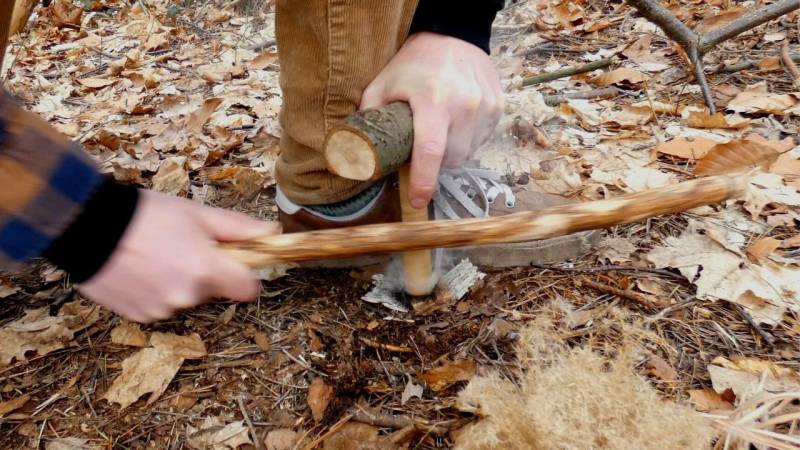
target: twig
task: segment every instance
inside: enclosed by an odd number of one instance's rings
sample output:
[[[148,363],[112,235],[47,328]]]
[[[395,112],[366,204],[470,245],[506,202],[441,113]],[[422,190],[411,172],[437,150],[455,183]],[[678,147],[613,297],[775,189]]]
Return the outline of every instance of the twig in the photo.
[[[550,72],[548,72],[525,78],[521,81],[521,87],[525,87],[542,83],[570,76],[588,72],[606,67],[612,64],[614,57],[610,57],[579,66],[572,66]]]
[[[800,0],[781,0],[765,7],[753,10],[746,13],[724,26],[700,36],[698,51],[702,54],[707,52],[715,46],[740,34],[757,26],[800,8]]]
[[[783,64],[791,75],[793,79],[793,85],[796,89],[800,88],[800,70],[798,68],[789,52],[789,48],[788,39],[785,39],[781,49],[781,60]]]
[[[586,91],[581,91],[562,94],[544,96],[544,102],[550,106],[555,106],[566,101],[568,99],[608,99],[613,98],[621,94],[622,90],[614,86],[610,86],[602,88],[593,89]]]
[[[575,273],[586,273],[584,274],[613,271],[622,271],[643,272],[656,274],[680,280],[686,280],[682,275],[662,269],[654,269],[630,266],[614,265],[606,265],[586,268],[572,267],[562,267],[532,263],[530,267],[539,269]]]
[[[362,337],[359,337],[359,340],[366,345],[370,347],[385,350],[390,352],[407,353],[413,353],[413,351],[410,347],[404,346],[398,346],[390,344],[386,344],[382,343]]]
[[[237,396],[237,402],[244,419],[247,425],[255,446],[257,450],[263,450],[263,445],[257,434],[252,422],[248,414],[247,414],[242,396]]]
[[[774,347],[775,341],[774,337],[768,334],[756,324],[752,317],[741,305],[733,303],[733,305],[738,312],[753,329],[766,343],[769,348]]]
[[[575,284],[584,285],[601,292],[633,301],[647,307],[664,306],[657,298],[629,290],[625,290],[586,279],[584,279]]]
[[[639,11],[645,18],[657,25],[674,41],[683,47],[693,67],[695,77],[711,114],[716,113],[716,109],[710,89],[704,71],[702,59],[704,54],[720,43],[732,38],[748,30],[796,9],[800,9],[800,0],[781,0],[768,6],[751,11],[720,28],[701,35],[691,30],[657,0],[628,0],[629,4]]]

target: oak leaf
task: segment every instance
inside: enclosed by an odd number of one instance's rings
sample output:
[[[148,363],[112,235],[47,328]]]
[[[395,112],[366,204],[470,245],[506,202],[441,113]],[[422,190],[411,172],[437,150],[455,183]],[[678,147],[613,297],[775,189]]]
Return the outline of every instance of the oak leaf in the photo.
[[[430,370],[422,374],[421,378],[424,380],[431,390],[438,392],[443,390],[455,383],[463,381],[468,381],[475,375],[477,368],[476,363],[471,360],[458,360]]]

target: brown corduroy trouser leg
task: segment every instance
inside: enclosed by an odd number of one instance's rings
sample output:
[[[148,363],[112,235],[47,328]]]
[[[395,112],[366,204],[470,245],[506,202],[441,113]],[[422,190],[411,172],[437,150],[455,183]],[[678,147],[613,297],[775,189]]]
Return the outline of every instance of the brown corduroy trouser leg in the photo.
[[[350,181],[333,175],[326,170],[321,150],[326,132],[332,125],[357,109],[364,89],[390,60],[406,39],[418,0],[276,0],[276,32],[281,69],[280,82],[283,93],[283,106],[280,118],[283,131],[280,156],[276,170],[278,184],[286,196],[296,203],[312,205],[330,203],[347,199],[368,187],[368,183]]]

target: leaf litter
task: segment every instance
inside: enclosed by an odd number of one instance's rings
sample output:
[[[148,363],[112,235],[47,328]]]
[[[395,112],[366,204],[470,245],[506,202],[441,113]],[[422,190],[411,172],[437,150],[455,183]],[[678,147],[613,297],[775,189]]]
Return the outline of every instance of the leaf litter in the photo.
[[[492,50],[507,90],[507,114],[477,157],[523,189],[539,189],[583,200],[598,200],[711,174],[746,172],[751,178],[746,198],[610,230],[600,247],[570,264],[486,271],[484,279],[451,302],[421,314],[398,302],[393,310],[357,301],[368,291],[372,272],[275,268],[261,274],[266,281],[258,304],[208,304],[161,324],[137,327],[83,302],[48,265],[0,278],[0,297],[8,307],[0,321],[0,332],[7,342],[0,369],[1,447],[96,448],[106,445],[206,448],[264,447],[269,448],[480,448],[485,439],[500,439],[509,448],[627,448],[616,436],[627,435],[642,448],[796,447],[797,311],[800,162],[797,141],[800,97],[778,59],[781,43],[797,46],[796,12],[727,42],[736,52],[709,52],[704,59],[719,113],[710,115],[681,52],[653,25],[621,2],[521,1],[503,11],[495,24]],[[216,2],[76,2],[60,0],[36,9],[27,29],[13,40],[6,64],[6,85],[26,105],[85,147],[104,171],[120,181],[240,211],[262,219],[274,218],[274,168],[281,131],[277,117],[281,101],[272,1]],[[706,30],[727,24],[748,9],[728,2],[672,2],[682,21]],[[612,57],[611,66],[521,89],[524,77]],[[529,337],[541,332],[529,320],[554,314],[547,348]]]

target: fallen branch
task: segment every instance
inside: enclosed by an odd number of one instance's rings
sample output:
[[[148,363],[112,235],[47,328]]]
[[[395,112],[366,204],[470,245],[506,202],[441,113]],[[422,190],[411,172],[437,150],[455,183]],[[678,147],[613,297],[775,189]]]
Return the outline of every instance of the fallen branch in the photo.
[[[579,66],[572,66],[550,72],[548,72],[525,78],[521,81],[521,87],[525,87],[551,81],[562,78],[578,74],[589,72],[606,67],[612,64],[614,60],[613,56],[600,60],[591,62],[587,64]]]
[[[798,68],[789,52],[789,48],[788,39],[784,41],[781,51],[781,60],[783,64],[792,77],[793,79],[793,85],[795,89],[800,89],[800,71]]]
[[[413,351],[410,347],[404,346],[399,346],[390,344],[386,344],[375,341],[364,337],[360,337],[359,340],[364,344],[370,347],[387,351],[391,352],[402,353],[413,353]]]
[[[655,216],[674,213],[743,196],[748,177],[738,176],[718,176],[699,179],[600,201],[569,204],[495,217],[469,219],[380,224],[268,236],[249,240],[219,244],[221,249],[237,260],[255,268],[264,267],[283,262],[315,260],[436,248],[457,247],[531,241],[636,222]]]
[[[555,106],[569,99],[608,99],[616,97],[622,93],[622,89],[612,86],[594,89],[586,91],[573,92],[569,93],[544,96],[544,102],[549,106]]]
[[[639,11],[641,15],[661,28],[667,36],[680,45],[685,51],[693,67],[695,77],[711,114],[716,113],[716,109],[705,74],[702,61],[703,55],[719,44],[757,26],[800,8],[800,0],[780,0],[763,8],[752,10],[726,25],[702,35],[691,30],[657,0],[628,0],[629,4]]]
[[[630,290],[625,290],[586,279],[579,280],[578,286],[584,285],[603,293],[612,295],[633,301],[643,306],[651,308],[654,307],[662,307],[669,306],[654,296],[647,295]]]

